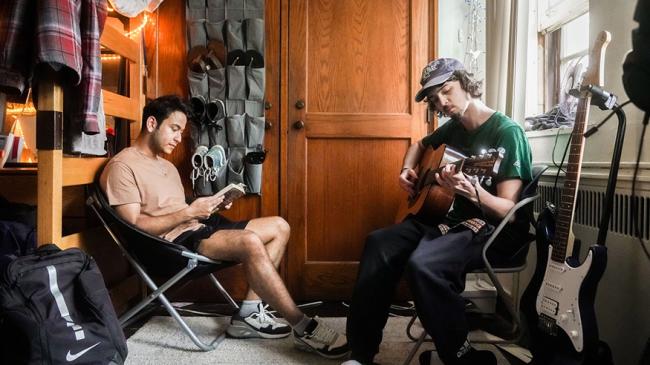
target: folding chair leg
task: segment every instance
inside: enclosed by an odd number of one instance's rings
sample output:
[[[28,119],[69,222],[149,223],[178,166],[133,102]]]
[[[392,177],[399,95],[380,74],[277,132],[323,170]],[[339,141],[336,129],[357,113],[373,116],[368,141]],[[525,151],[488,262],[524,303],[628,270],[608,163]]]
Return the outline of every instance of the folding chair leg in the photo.
[[[131,317],[137,313],[147,305],[153,301],[166,290],[172,286],[195,267],[197,263],[189,263],[187,267],[179,272],[162,285],[159,288],[155,283],[146,273],[135,260],[132,259],[130,255],[124,255],[131,263],[133,267],[140,275],[147,285],[152,291],[148,296],[134,307],[121,316],[119,320],[121,325],[124,325]]]
[[[209,274],[210,279],[222,295],[229,303],[233,308],[234,309],[239,309],[239,307],[237,304],[221,284],[216,278],[213,274]]]
[[[209,344],[206,344],[199,339],[183,319],[173,307],[164,295],[165,294],[160,294],[158,298],[169,313],[177,322],[183,330],[191,339],[197,347],[204,351],[211,351],[217,348],[220,343],[222,342],[225,337],[225,333],[222,333]]]
[[[130,255],[125,255],[131,262],[135,270],[141,274],[141,277],[152,291],[147,297],[126,313],[119,318],[120,324],[123,325],[132,317],[155,299],[159,300],[168,312],[176,321],[180,325],[183,330],[191,339],[197,347],[204,351],[210,351],[215,349],[222,342],[225,337],[225,333],[223,333],[213,340],[210,344],[206,344],[199,339],[170,303],[163,293],[177,282],[184,276],[196,267],[196,259],[188,261],[187,267],[179,272],[158,288],[155,283],[144,271],[137,262],[130,257]],[[230,296],[226,292],[227,297],[231,300]]]

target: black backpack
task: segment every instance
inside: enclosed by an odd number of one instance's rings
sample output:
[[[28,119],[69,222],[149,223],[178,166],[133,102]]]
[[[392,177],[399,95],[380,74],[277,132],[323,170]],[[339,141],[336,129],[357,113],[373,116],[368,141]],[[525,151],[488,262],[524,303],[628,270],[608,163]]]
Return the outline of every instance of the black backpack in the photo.
[[[123,364],[127,355],[126,342],[100,272],[94,260],[80,249],[72,248],[62,251],[55,244],[40,246],[33,254],[18,257],[7,255],[0,258],[0,364]]]

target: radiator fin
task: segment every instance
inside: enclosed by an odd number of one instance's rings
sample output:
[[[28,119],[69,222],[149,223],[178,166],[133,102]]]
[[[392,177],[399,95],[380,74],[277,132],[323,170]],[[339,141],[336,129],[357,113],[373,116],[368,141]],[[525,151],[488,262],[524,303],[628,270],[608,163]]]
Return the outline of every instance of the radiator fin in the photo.
[[[609,225],[609,231],[628,236],[635,237],[633,222],[633,215],[639,218],[637,220],[638,229],[644,240],[650,239],[650,197],[642,196],[635,196],[633,201],[629,193],[616,193]],[[574,217],[574,223],[598,229],[600,219],[603,212],[603,205],[605,197],[605,192],[580,188],[578,192]],[[557,206],[562,189],[561,187],[556,188],[552,185],[539,184],[538,193],[542,196],[534,202],[534,209],[536,213],[540,212],[547,202],[551,202]]]

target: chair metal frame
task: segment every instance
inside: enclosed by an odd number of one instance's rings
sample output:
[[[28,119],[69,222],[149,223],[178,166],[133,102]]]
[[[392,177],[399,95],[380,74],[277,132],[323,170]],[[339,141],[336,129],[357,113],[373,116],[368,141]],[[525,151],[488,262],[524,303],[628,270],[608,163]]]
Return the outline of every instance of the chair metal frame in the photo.
[[[479,343],[498,344],[517,343],[522,337],[521,325],[521,318],[519,314],[519,303],[518,284],[519,273],[527,267],[526,259],[521,265],[511,266],[500,266],[496,267],[489,261],[487,252],[503,229],[513,216],[522,208],[534,202],[540,195],[536,193],[537,187],[539,180],[548,167],[544,165],[540,165],[533,168],[533,180],[521,191],[524,193],[532,186],[535,194],[530,196],[525,196],[518,201],[508,212],[485,243],[482,250],[482,259],[485,267],[470,273],[483,273],[488,275],[497,292],[497,298],[501,298],[505,307],[512,319],[511,332],[515,334],[514,338],[510,339],[487,339],[473,342]],[[423,329],[421,334],[416,338],[411,332],[414,324],[417,318],[417,312],[415,312],[408,324],[406,329],[406,333],[409,339],[416,342],[402,365],[408,365],[412,360],[418,350],[425,341],[427,336],[426,330]],[[512,273],[515,277],[513,284],[513,293],[509,294],[505,289],[499,280],[496,275],[503,273]],[[535,235],[529,235],[530,239],[521,247],[528,254],[530,243],[534,241]]]
[[[221,294],[234,309],[239,309],[238,305],[212,273],[217,270],[237,264],[233,262],[216,261],[202,255],[193,252],[182,246],[170,242],[149,234],[123,220],[107,202],[97,182],[90,189],[86,203],[94,211],[104,227],[117,245],[124,256],[147,285],[151,291],[145,298],[118,318],[123,329],[130,320],[149,304],[157,299],[191,339],[195,345],[203,351],[210,351],[216,349],[226,336],[222,333],[209,343],[205,342],[198,338],[179,313],[171,304],[164,293],[174,285],[190,280],[189,274],[195,274],[201,272],[208,275],[210,280]],[[143,266],[129,250],[126,245],[118,236],[123,229],[129,230],[143,239],[155,241],[164,246],[170,256],[176,254],[181,258],[186,260],[186,265],[158,287],[154,281],[147,273]],[[116,227],[113,230],[107,220],[111,220]]]

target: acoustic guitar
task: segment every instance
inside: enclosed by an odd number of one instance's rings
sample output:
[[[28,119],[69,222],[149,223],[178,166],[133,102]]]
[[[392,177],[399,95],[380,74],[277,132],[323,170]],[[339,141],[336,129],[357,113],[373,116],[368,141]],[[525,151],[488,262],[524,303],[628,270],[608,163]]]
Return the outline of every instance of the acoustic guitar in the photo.
[[[428,146],[415,170],[418,176],[415,188],[415,194],[403,200],[396,215],[396,223],[400,223],[410,215],[415,215],[427,221],[431,221],[444,217],[450,209],[454,199],[454,192],[437,184],[435,176],[446,164],[451,163],[456,165],[456,170],[464,173],[469,176],[474,176],[481,179],[490,178],[497,173],[503,156],[499,151],[493,150],[484,154],[467,158],[462,154],[443,144],[436,149]]]
[[[606,248],[601,245],[592,245],[582,264],[579,260],[577,249],[574,249],[575,238],[572,231],[572,225],[584,149],[584,134],[587,124],[591,95],[586,88],[582,88],[573,130],[570,141],[570,153],[559,206],[556,211],[553,207],[543,209],[537,223],[537,266],[532,278],[522,296],[521,306],[529,328],[534,365],[596,365],[610,362],[598,360],[599,337],[594,306],[597,285],[605,270],[606,264]],[[590,55],[589,67],[582,85],[602,85],[604,50],[612,37],[608,32],[601,32],[596,40]]]

